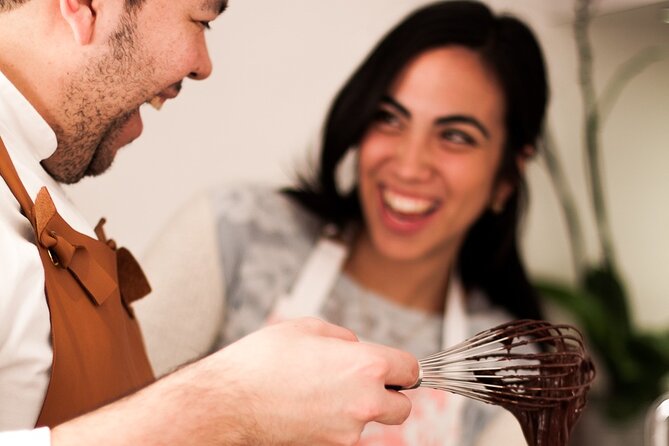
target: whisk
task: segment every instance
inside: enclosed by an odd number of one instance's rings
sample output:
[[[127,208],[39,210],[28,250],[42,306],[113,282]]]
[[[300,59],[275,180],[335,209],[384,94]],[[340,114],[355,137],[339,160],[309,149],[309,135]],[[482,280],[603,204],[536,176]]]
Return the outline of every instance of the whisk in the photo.
[[[554,325],[546,321],[530,320],[515,320],[481,332],[459,344],[420,360],[419,380],[412,386],[401,390],[425,387],[447,391],[492,404],[501,405],[513,412],[544,409],[575,402],[574,409],[580,411],[585,403],[585,395],[594,377],[594,368],[586,353],[581,335],[576,329],[568,325]]]
[[[528,445],[535,446],[566,446],[574,426],[585,406],[587,392],[595,376],[595,369],[586,352],[581,334],[575,328],[568,325],[554,325],[546,321],[530,320],[515,320],[484,331],[448,349],[419,360],[420,370],[418,381],[411,387],[398,389],[403,390],[425,387],[452,392],[469,398],[504,407],[518,419]]]

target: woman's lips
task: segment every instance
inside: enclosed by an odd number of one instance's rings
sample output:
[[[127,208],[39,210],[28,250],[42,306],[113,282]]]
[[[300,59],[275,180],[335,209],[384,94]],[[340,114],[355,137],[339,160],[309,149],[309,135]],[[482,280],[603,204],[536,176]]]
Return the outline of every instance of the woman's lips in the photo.
[[[382,186],[380,189],[380,200],[382,220],[387,227],[393,231],[405,233],[418,231],[428,224],[431,219],[440,206],[440,200],[409,195],[393,190],[387,187]]]
[[[391,190],[386,187],[381,187],[381,196],[384,204],[392,210],[407,217],[424,215],[435,209],[437,205],[437,200],[411,196],[396,192]]]

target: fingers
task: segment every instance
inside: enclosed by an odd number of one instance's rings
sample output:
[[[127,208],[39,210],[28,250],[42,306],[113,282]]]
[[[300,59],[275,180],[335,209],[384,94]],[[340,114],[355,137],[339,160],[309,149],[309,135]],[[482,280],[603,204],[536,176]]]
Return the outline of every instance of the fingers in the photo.
[[[357,336],[351,331],[347,329],[324,321],[316,318],[308,317],[291,320],[284,323],[292,326],[306,333],[320,336],[336,338],[347,341],[356,342],[358,341]]]
[[[384,384],[387,386],[410,387],[417,383],[419,372],[419,367],[417,359],[414,356],[407,352],[385,346],[373,344],[366,344],[370,355],[376,355],[384,359],[386,363],[386,369],[384,373]]]
[[[384,392],[388,395],[383,399],[383,410],[373,421],[388,425],[398,425],[403,423],[407,419],[411,412],[412,404],[409,398],[404,393],[388,390]]]
[[[355,349],[364,357],[376,359],[373,368],[377,369],[376,375],[382,380],[382,384],[387,386],[410,387],[417,383],[419,374],[419,367],[417,359],[410,353],[382,345],[366,344],[356,344]],[[300,318],[278,324],[274,327],[291,327],[305,334],[338,339],[351,342],[359,342],[357,337],[351,330],[314,318]],[[354,355],[348,358],[353,361]]]
[[[372,363],[377,370],[372,374],[376,376],[375,383],[380,386],[380,392],[374,400],[379,410],[369,421],[376,421],[383,424],[394,425],[403,423],[410,414],[412,405],[410,399],[403,393],[392,390],[387,390],[385,386],[392,386],[411,387],[418,381],[419,367],[418,362],[414,356],[407,352],[385,346],[374,344],[358,344],[365,349],[364,355],[370,358],[376,358]]]
[[[392,425],[401,424],[410,415],[411,403],[407,396],[399,392],[386,390],[385,385],[412,386],[418,378],[418,364],[414,356],[396,349],[379,345],[357,342],[357,337],[350,330],[313,318],[302,318],[283,322],[264,329],[249,339],[254,367],[246,367],[246,373],[259,377],[253,381],[257,391],[272,409],[285,408],[281,410],[258,411],[266,416],[281,420],[280,424],[292,422],[295,413],[302,413],[298,430],[308,437],[316,433],[320,436],[317,442],[301,442],[298,444],[324,444],[323,439],[328,432],[340,438],[342,434],[359,434],[365,424],[371,421]],[[277,381],[290,383],[280,386],[273,384]],[[287,440],[284,444],[296,444]],[[268,372],[272,379],[267,380]]]

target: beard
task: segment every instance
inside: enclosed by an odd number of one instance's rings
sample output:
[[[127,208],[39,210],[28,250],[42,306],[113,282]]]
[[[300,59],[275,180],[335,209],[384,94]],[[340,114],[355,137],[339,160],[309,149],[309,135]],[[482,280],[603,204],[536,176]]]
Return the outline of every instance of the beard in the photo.
[[[139,106],[152,96],[147,81],[152,78],[153,65],[147,57],[143,57],[138,48],[136,36],[136,24],[133,13],[126,12],[121,19],[119,26],[109,39],[109,50],[85,66],[80,75],[72,78],[67,86],[62,101],[60,125],[53,126],[58,140],[58,146],[55,153],[41,163],[56,181],[68,184],[74,183],[87,175],[97,175],[107,170],[111,165],[120,146],[119,139],[122,135],[124,127],[138,111]]]
[[[133,116],[138,112],[133,110],[113,120],[107,127],[105,132],[96,148],[90,161],[84,172],[83,176],[96,176],[106,171],[112,164],[117,152],[120,147],[117,141],[124,127]]]

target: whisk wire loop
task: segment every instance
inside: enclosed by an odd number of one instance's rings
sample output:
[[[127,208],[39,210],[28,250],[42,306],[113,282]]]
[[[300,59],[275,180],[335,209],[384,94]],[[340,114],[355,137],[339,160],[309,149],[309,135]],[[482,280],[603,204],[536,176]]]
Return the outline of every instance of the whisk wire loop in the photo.
[[[594,369],[586,354],[582,337],[576,329],[567,325],[554,325],[544,321],[528,320],[516,320],[484,331],[458,344],[420,360],[420,374],[418,382],[412,388],[420,386],[451,392],[483,402],[526,410],[539,410],[583,397],[594,377]]]

